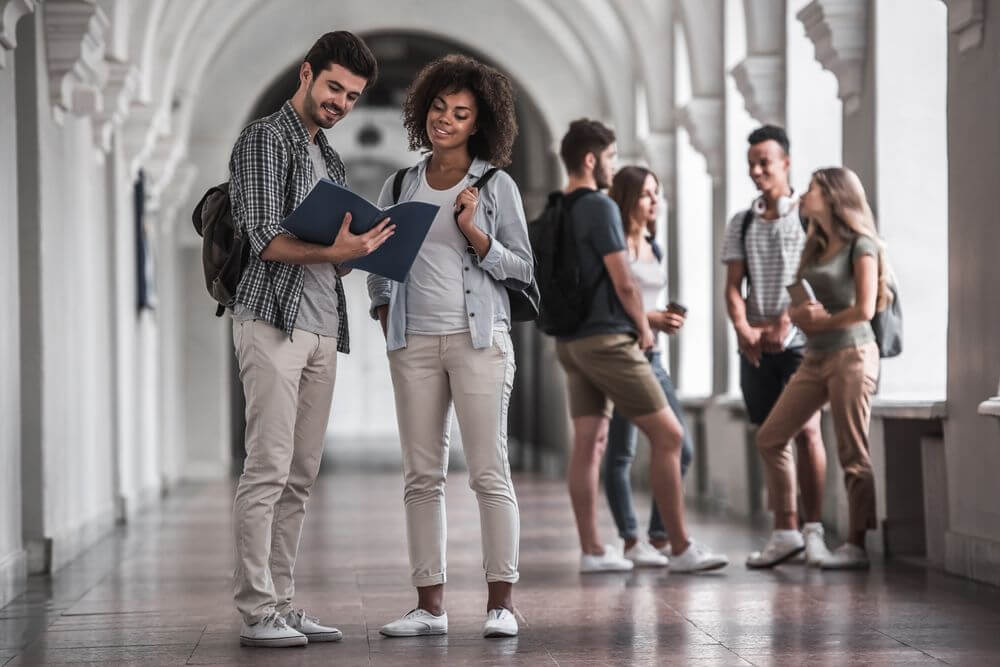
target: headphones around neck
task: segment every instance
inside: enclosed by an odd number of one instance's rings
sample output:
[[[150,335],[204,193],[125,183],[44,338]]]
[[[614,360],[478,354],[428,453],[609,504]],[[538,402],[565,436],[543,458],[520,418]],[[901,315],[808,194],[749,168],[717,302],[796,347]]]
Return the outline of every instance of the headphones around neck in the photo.
[[[798,200],[792,188],[790,195],[781,195],[777,201],[777,209],[779,216],[784,217],[791,214],[796,208]],[[766,202],[763,196],[759,196],[754,201],[752,205],[753,212],[757,215],[762,215],[766,212],[767,206]]]

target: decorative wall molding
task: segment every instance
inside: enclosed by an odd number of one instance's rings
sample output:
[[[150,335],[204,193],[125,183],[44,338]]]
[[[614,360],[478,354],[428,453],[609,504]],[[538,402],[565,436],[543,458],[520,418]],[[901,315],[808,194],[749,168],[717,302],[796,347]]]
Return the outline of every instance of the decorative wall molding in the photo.
[[[795,16],[804,25],[807,35],[814,44],[816,61],[836,76],[839,88],[838,97],[843,101],[845,114],[853,113],[861,106],[859,97],[863,89],[868,41],[869,1],[865,0],[814,0]]]
[[[745,59],[733,68],[730,73],[744,99],[745,107],[751,116],[762,123],[785,124],[785,64],[783,55],[748,55]]]
[[[108,74],[105,59],[104,37],[110,23],[103,9],[93,0],[47,0],[42,7],[45,32],[51,100],[58,118],[64,113],[86,115],[101,112],[103,100],[101,92],[107,80]]]
[[[113,62],[108,61],[107,65],[108,77],[101,108],[93,117],[95,145],[104,153],[111,151],[112,137],[115,129],[122,126],[131,111],[132,101],[138,89],[139,81],[139,70],[131,63]]]
[[[978,407],[978,413],[981,415],[990,416],[1000,418],[1000,385],[998,385],[997,394],[980,403]]]
[[[720,181],[724,174],[724,103],[720,97],[693,97],[686,106],[678,111],[678,124],[684,127],[690,136],[692,146],[706,159],[708,172],[714,181]]]
[[[981,45],[983,40],[985,13],[985,0],[944,0],[948,6],[948,28],[956,37],[959,52],[964,52]]]
[[[0,69],[4,69],[6,65],[6,51],[13,51],[16,47],[16,26],[21,17],[34,11],[36,6],[36,0],[0,0]]]

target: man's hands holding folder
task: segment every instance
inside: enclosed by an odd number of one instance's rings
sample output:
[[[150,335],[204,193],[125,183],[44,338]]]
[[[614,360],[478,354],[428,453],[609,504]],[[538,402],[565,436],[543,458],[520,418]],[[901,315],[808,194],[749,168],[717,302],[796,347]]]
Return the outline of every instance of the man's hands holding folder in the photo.
[[[368,231],[358,236],[350,231],[351,213],[347,212],[344,217],[341,228],[336,237],[333,244],[329,246],[332,263],[337,264],[369,255],[377,249],[395,233],[395,226],[390,224],[391,219],[387,218],[378,223]]]

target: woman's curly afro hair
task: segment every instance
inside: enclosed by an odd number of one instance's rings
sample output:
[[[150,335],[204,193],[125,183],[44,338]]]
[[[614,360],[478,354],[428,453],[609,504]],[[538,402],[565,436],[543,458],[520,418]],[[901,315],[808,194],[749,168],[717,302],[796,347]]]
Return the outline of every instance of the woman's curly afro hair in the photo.
[[[511,161],[512,147],[518,131],[511,83],[504,74],[474,59],[460,55],[448,55],[432,62],[423,68],[409,89],[403,108],[404,123],[408,136],[410,150],[431,150],[432,145],[426,130],[427,115],[435,97],[465,90],[470,91],[476,99],[478,115],[477,120],[478,131],[470,136],[468,146],[471,156],[483,159],[497,167],[506,167]]]

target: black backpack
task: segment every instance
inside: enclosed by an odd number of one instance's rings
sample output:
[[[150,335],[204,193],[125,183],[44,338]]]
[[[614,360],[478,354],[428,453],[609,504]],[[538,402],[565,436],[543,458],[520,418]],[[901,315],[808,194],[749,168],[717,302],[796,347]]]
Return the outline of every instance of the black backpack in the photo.
[[[569,211],[579,199],[594,191],[581,189],[567,195],[558,191],[550,194],[545,209],[539,217],[528,225],[530,242],[536,259],[536,276],[541,297],[541,309],[538,321],[539,328],[548,335],[565,336],[576,332],[588,316],[594,286],[585,285],[581,274],[576,242]]]
[[[510,303],[512,322],[535,321],[539,316],[539,304],[540,298],[537,284],[534,282],[524,289],[514,289],[506,287]],[[393,182],[392,201],[397,204],[401,194],[404,175],[412,168],[404,168],[396,171]],[[472,186],[481,191],[498,170],[497,168],[489,168]]]
[[[207,291],[218,303],[215,316],[221,317],[227,307],[232,306],[235,301],[235,293],[249,260],[250,244],[236,227],[233,221],[229,193],[230,184],[226,182],[208,189],[193,211],[192,220],[195,230],[202,239],[202,259]]]

